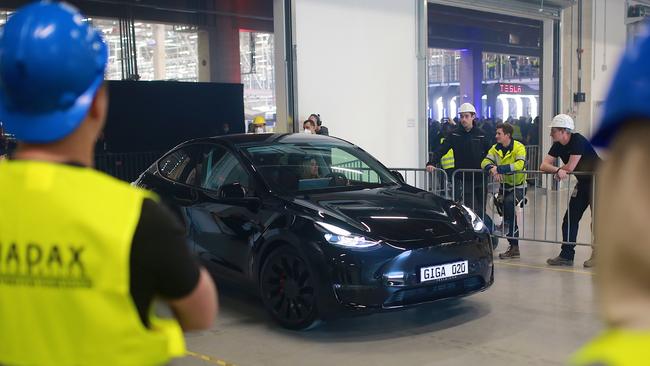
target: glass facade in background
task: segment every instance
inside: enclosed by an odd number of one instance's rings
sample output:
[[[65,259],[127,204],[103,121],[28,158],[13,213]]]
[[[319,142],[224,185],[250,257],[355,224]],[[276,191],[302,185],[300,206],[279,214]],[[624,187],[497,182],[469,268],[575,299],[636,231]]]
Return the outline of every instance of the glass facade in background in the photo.
[[[504,121],[524,118],[533,119],[539,115],[539,83],[540,59],[536,57],[501,54],[483,52],[482,57],[482,109],[477,112],[481,118],[492,118]],[[439,122],[444,118],[454,118],[461,103],[460,92],[460,70],[461,54],[460,50],[438,49],[429,49],[428,58],[428,80],[429,94],[428,117]]]
[[[516,125],[525,124],[532,124],[534,120],[539,114],[539,89],[540,57],[525,56],[483,52],[482,57],[484,99],[482,105],[482,116],[502,121],[507,121]],[[523,135],[515,137],[525,142],[530,139]]]
[[[118,20],[97,18],[88,18],[95,28],[102,32],[104,39],[107,44],[109,52],[109,58],[107,68],[105,74],[105,78],[108,80],[121,80],[122,78],[121,51],[119,26]]]
[[[134,26],[137,51],[138,72],[141,80],[168,80],[198,82],[198,33],[195,27],[191,26],[136,22]]]
[[[241,30],[239,34],[240,44],[240,56],[241,82],[244,87],[244,100],[245,116],[246,120],[251,121],[256,116],[260,115],[265,117],[267,126],[271,127],[275,125],[276,117],[275,76],[274,47],[274,35],[270,33],[254,32]]]
[[[172,80],[198,82],[198,33],[195,27],[191,26],[162,24],[163,23],[148,23],[136,21],[134,25],[138,71],[141,80]],[[109,61],[106,73],[106,80],[122,80],[122,51],[120,43],[120,27],[117,19],[89,18],[93,25],[102,32],[109,47]]]
[[[459,82],[460,72],[459,73],[461,55],[459,50],[438,49],[430,48],[428,51],[428,79],[430,84],[442,84],[455,82]]]
[[[474,57],[481,57],[482,71],[474,74],[481,78],[481,106],[476,105],[478,117],[477,124],[490,136],[494,135],[496,122],[510,122],[514,128],[513,137],[528,146],[537,146],[539,142],[540,125],[538,117],[540,112],[540,57],[484,52]],[[461,96],[460,73],[462,57],[470,53],[461,54],[461,50],[439,49],[428,49],[428,102],[427,107],[429,135],[429,151],[435,151],[441,140],[452,127],[443,123],[448,119],[454,119],[462,102]]]
[[[482,61],[483,69],[483,80],[497,80],[530,79],[539,78],[540,68],[540,58],[538,57],[511,55],[484,52]]]

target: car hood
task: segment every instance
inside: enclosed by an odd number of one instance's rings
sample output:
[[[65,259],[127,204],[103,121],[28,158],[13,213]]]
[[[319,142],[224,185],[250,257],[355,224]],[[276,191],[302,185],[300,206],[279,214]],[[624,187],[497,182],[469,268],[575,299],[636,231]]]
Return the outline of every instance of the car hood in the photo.
[[[301,196],[294,199],[294,203],[315,211],[325,222],[329,222],[328,216],[341,221],[354,227],[365,235],[374,239],[379,239],[405,247],[420,247],[440,243],[451,242],[460,240],[459,234],[467,230],[468,226],[466,220],[452,202],[421,190],[406,186],[402,186],[328,193],[322,193],[306,196]]]

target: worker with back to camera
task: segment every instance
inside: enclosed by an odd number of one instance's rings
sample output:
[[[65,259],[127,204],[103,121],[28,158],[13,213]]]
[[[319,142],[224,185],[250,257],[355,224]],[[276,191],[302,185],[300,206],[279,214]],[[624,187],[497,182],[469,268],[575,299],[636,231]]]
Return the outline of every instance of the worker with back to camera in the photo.
[[[650,111],[647,104],[650,99],[650,66],[647,61],[650,56],[650,34],[646,30],[641,38],[624,55],[604,103],[602,119],[592,140],[593,146],[608,149],[607,157],[598,169],[595,205],[594,240],[598,249],[594,279],[598,306],[607,329],[575,354],[570,364],[574,366],[587,366],[591,365],[614,366],[647,365],[650,361],[650,270],[650,237],[647,232],[650,219],[650,193],[648,186],[650,159]]]
[[[481,164],[490,147],[489,140],[484,131],[475,126],[476,111],[473,105],[469,103],[464,103],[459,107],[460,126],[453,131],[448,136],[432,155],[431,161],[426,164],[427,171],[433,172],[435,164],[452,149],[454,154],[454,169],[481,169]],[[455,189],[454,196],[456,200],[461,201],[472,209],[486,221],[487,226],[491,231],[492,227],[491,218],[485,214],[485,205],[486,187],[483,173],[466,173],[456,173]]]
[[[590,142],[584,136],[575,132],[575,123],[569,115],[560,114],[554,117],[550,125],[553,144],[540,166],[541,171],[554,174],[556,180],[560,181],[568,178],[570,173],[577,172],[593,173],[597,166],[601,161]],[[569,206],[564,216],[562,226],[562,236],[564,242],[576,242],[579,222],[587,208],[592,206],[593,184],[593,177],[589,175],[576,175],[577,183],[573,189],[569,202]],[[555,266],[573,266],[575,251],[575,244],[563,244],[559,256],[547,260],[547,264]],[[583,263],[584,267],[591,267],[593,263],[593,250],[592,257]],[[557,158],[561,159],[564,165],[558,168],[554,164]]]
[[[19,9],[9,18],[0,35],[0,117],[7,131],[15,135],[20,144],[11,159],[0,162],[0,335],[0,365],[159,365],[186,354],[182,330],[197,330],[211,327],[217,311],[216,292],[210,276],[191,256],[184,238],[186,232],[172,213],[161,205],[157,196],[92,169],[95,142],[103,127],[108,108],[108,95],[103,80],[109,52],[101,37],[71,5],[57,2],[36,2]],[[153,315],[152,306],[155,297],[171,307],[176,319],[162,319]]]
[[[514,172],[525,170],[526,154],[525,146],[521,143],[513,138],[513,127],[507,123],[498,123],[496,126],[496,144],[492,146],[488,153],[481,164],[482,168],[490,174],[496,182],[501,182],[499,189],[499,194],[503,199],[503,213],[505,230],[505,234],[510,238],[519,237],[518,224],[516,220],[515,209],[516,205],[525,198],[526,190],[526,173],[511,174]],[[498,254],[500,259],[512,259],[520,257],[519,247],[517,239],[508,239],[509,247],[506,252]]]

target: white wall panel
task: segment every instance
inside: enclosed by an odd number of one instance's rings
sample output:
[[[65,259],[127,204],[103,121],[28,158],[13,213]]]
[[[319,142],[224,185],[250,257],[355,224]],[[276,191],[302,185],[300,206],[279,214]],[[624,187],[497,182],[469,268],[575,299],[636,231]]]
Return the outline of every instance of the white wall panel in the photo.
[[[416,48],[417,34],[416,1],[376,0],[295,0],[295,35],[297,66],[297,98],[299,118],[304,121],[311,113],[320,113],[325,125],[329,128],[331,135],[345,139],[362,147],[388,166],[399,167],[420,167],[418,128],[418,97]]]

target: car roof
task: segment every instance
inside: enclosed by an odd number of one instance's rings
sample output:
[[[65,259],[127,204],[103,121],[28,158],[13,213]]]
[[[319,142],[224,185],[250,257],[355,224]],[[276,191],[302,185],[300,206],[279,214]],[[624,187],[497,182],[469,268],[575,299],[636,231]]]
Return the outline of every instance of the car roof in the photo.
[[[182,144],[202,142],[223,142],[238,147],[256,146],[269,144],[290,144],[315,143],[324,143],[346,145],[354,145],[339,138],[322,135],[310,135],[298,133],[286,133],[282,134],[276,133],[265,133],[263,134],[235,134],[202,138],[187,141]]]

